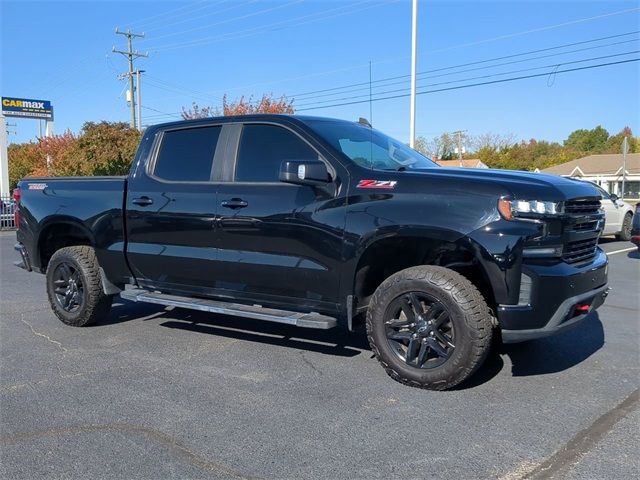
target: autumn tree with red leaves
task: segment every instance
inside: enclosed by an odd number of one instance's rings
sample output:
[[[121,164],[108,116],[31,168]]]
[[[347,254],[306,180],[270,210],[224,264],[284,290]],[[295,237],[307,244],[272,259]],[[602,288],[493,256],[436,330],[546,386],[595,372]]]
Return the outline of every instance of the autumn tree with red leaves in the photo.
[[[182,118],[186,120],[219,116],[228,116],[258,114],[293,114],[295,111],[293,104],[293,100],[289,100],[285,95],[275,99],[272,95],[264,94],[259,101],[253,101],[251,97],[241,96],[239,100],[230,102],[226,93],[223,97],[222,109],[210,106],[200,107],[197,103],[193,102],[192,107],[188,109],[183,107],[181,112]]]

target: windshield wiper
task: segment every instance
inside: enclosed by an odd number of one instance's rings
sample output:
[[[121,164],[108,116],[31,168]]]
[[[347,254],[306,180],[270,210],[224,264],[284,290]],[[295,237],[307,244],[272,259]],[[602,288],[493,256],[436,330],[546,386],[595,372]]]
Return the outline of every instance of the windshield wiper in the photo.
[[[386,171],[395,171],[399,172],[406,171],[407,169],[407,167],[403,165],[396,168],[386,168],[381,170]]]

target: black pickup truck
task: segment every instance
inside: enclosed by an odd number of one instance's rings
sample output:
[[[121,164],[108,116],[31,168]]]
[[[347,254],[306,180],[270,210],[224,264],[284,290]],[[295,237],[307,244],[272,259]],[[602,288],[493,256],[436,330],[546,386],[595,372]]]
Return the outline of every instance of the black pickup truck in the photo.
[[[65,324],[84,327],[107,316],[114,294],[128,299],[322,329],[340,325],[356,331],[364,322],[371,349],[390,376],[406,384],[429,389],[447,389],[467,379],[483,362],[493,341],[518,342],[551,335],[578,324],[591,311],[602,304],[607,293],[607,256],[597,245],[604,221],[599,192],[587,183],[557,177],[508,171],[442,168],[424,156],[364,123],[300,116],[260,115],[206,119],[164,124],[146,129],[128,177],[64,178],[31,178],[22,180],[17,191],[19,226],[17,236],[21,267],[46,274],[47,294],[54,312]]]

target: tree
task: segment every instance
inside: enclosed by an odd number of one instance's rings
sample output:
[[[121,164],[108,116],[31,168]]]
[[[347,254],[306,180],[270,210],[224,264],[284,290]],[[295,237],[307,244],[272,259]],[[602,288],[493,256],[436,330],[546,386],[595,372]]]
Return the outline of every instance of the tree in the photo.
[[[9,166],[9,174],[11,187],[14,188],[20,179],[29,176],[45,176],[55,174],[55,166],[57,162],[62,161],[68,157],[69,153],[77,141],[77,137],[73,135],[69,130],[61,135],[39,138],[37,142],[31,142],[23,144],[12,144],[8,146]]]
[[[227,95],[223,96],[223,114],[226,116],[234,115],[257,114],[261,113],[266,114],[294,114],[293,100],[289,100],[284,95],[276,99],[271,96],[264,94],[257,103],[252,102],[252,97],[247,98],[243,96],[236,102],[229,102]]]
[[[601,153],[605,150],[609,136],[608,131],[601,126],[598,126],[591,130],[581,129],[573,131],[564,142],[564,146],[571,148],[579,152],[595,154],[596,153]]]
[[[219,109],[209,106],[201,107],[194,101],[191,108],[187,110],[183,105],[181,115],[184,120],[187,120],[212,117],[219,116]]]
[[[182,107],[181,117],[186,120],[190,119],[205,118],[223,115],[228,116],[254,114],[294,114],[293,100],[289,100],[285,95],[275,99],[272,95],[264,94],[258,102],[254,102],[251,97],[241,96],[239,100],[233,102],[229,100],[227,95],[223,95],[222,112],[219,108],[210,106],[200,107],[197,103],[193,102],[191,108]]]
[[[124,122],[109,122],[103,121],[98,123],[92,122],[87,122],[83,125],[80,136],[66,158],[56,159],[55,168],[55,175],[126,175],[129,169],[141,137],[141,133]]]
[[[445,160],[457,158],[457,154],[455,152],[457,145],[457,137],[448,133],[444,133],[429,140],[421,136],[417,137],[414,148],[418,151],[434,159],[441,159]],[[463,134],[461,142],[464,148],[469,148],[470,143],[467,135]]]
[[[98,123],[90,122],[84,123],[79,137],[68,131],[61,135],[41,138],[36,142],[21,144],[13,144],[9,146],[9,163],[10,183],[13,188],[21,178],[30,176],[93,175],[123,175],[127,173],[136,151],[141,134],[126,123],[119,122],[113,123],[104,121]]]
[[[638,137],[634,137],[631,129],[628,126],[615,135],[610,136],[607,141],[606,146],[603,153],[622,153],[622,144],[625,136],[628,138],[629,149],[629,153],[635,153],[640,152],[640,140]]]
[[[476,152],[487,148],[499,151],[509,147],[516,143],[514,134],[505,134],[505,135],[488,132],[488,133],[478,135],[471,138],[471,145]]]
[[[38,147],[36,143],[31,142],[22,144],[10,144],[8,147],[9,171],[9,180],[11,189],[15,188],[19,180],[32,174],[40,165],[43,160],[39,156]]]

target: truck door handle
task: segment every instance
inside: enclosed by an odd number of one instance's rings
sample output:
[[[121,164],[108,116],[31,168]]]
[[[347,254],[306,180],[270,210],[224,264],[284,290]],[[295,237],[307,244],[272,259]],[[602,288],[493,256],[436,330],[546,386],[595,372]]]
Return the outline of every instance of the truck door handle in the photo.
[[[248,202],[245,201],[239,198],[233,198],[229,200],[227,200],[222,202],[221,205],[226,208],[235,209],[244,208],[248,206]]]
[[[133,204],[141,206],[148,206],[152,204],[153,204],[153,200],[147,196],[143,196],[138,198],[134,198],[132,201]]]

